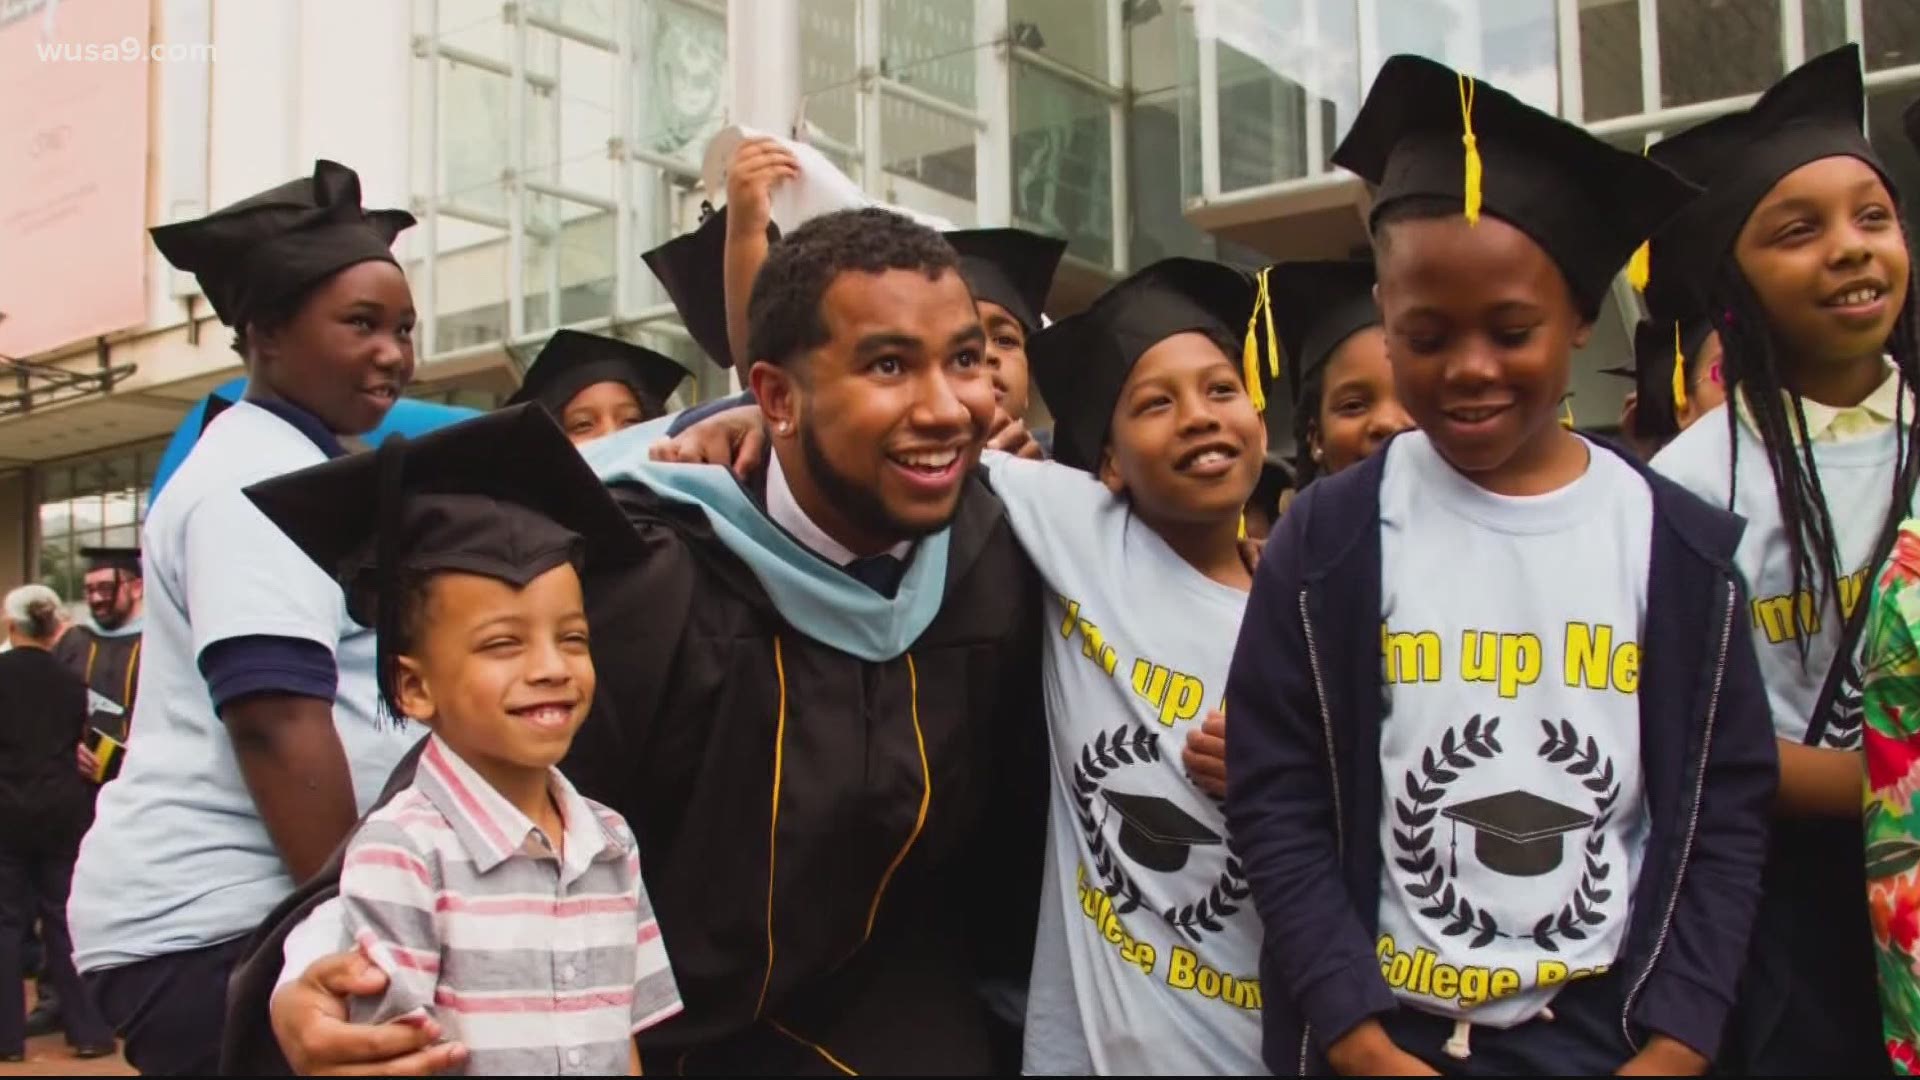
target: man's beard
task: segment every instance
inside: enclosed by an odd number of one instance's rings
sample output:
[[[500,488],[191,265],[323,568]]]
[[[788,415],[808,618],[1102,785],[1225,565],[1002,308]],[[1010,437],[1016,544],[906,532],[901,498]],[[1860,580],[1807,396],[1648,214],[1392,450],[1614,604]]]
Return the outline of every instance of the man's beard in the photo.
[[[824,497],[852,524],[864,532],[890,538],[896,542],[917,540],[948,526],[958,507],[958,501],[945,519],[930,525],[918,525],[901,521],[890,513],[877,493],[860,485],[840,472],[828,459],[812,431],[810,408],[803,406],[798,431],[800,448],[814,483]]]
[[[109,607],[104,609],[99,606],[90,606],[90,610],[96,625],[103,630],[114,630],[119,628],[127,622],[131,614],[130,609]]]

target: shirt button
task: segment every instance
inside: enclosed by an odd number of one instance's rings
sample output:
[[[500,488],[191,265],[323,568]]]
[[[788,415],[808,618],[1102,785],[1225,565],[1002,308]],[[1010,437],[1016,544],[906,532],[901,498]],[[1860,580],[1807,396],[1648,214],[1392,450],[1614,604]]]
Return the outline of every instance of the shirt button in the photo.
[[[570,1065],[577,1066],[581,1064],[582,1058],[582,1051],[578,1048],[573,1048],[568,1050],[567,1055],[567,1060]]]

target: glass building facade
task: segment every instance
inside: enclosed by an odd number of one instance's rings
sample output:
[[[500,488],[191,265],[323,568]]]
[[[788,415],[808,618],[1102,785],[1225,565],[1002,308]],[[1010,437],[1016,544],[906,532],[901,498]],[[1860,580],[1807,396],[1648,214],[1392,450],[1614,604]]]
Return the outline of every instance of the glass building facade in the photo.
[[[1899,107],[1920,93],[1920,4],[1910,0],[701,0],[414,0],[414,187],[429,252],[413,272],[424,305],[428,387],[482,398],[511,392],[513,372],[556,326],[623,334],[679,356],[700,374],[683,396],[702,399],[725,390],[728,376],[696,355],[638,253],[698,223],[704,145],[734,115],[735,65],[786,49],[795,57],[787,130],[799,131],[876,198],[967,225],[1015,224],[1067,238],[1070,252],[1053,297],[1056,314],[1084,303],[1116,275],[1169,255],[1199,255],[1243,263],[1346,254],[1364,246],[1364,195],[1357,182],[1327,165],[1382,61],[1396,52],[1420,52],[1481,76],[1636,151],[1651,137],[1738,108],[1792,65],[1849,39],[1862,42],[1867,58],[1872,136],[1908,192],[1920,192],[1920,158],[1897,131]],[[1616,419],[1621,388],[1596,374],[1625,356],[1634,302],[1622,284],[1575,375],[1577,420],[1600,427]]]

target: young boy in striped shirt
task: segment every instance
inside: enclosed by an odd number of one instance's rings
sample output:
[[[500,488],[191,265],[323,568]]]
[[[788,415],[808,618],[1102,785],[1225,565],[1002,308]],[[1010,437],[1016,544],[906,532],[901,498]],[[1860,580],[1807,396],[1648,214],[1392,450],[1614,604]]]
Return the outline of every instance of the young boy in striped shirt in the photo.
[[[389,980],[384,995],[352,1002],[356,1023],[427,1017],[466,1048],[469,1075],[639,1073],[632,1034],[674,1016],[682,1006],[640,873],[636,841],[620,815],[581,796],[556,768],[587,712],[596,685],[578,568],[585,556],[613,558],[628,527],[610,498],[554,424],[534,406],[522,406],[406,443],[392,439],[377,452],[337,460],[250,488],[247,495],[317,562],[340,575],[352,614],[378,629],[380,690],[394,721],[423,723],[430,729],[410,784],[368,816],[348,842],[339,885],[347,937]]]

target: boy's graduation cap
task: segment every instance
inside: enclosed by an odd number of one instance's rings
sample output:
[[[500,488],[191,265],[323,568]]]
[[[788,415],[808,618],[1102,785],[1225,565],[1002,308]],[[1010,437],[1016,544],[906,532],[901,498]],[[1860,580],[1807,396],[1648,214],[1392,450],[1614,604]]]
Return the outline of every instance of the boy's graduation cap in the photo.
[[[1527,105],[1495,87],[1424,58],[1405,54],[1389,58],[1376,78],[1351,129],[1331,159],[1376,186],[1372,223],[1396,202],[1413,197],[1458,200],[1468,221],[1476,224],[1483,210],[1518,228],[1539,244],[1559,267],[1585,317],[1596,317],[1612,280],[1639,243],[1694,196],[1694,187],[1640,155],[1614,148],[1578,126]]]
[[[518,588],[564,563],[612,563],[622,556],[631,528],[607,491],[549,415],[531,403],[507,408],[412,439],[393,435],[374,452],[346,456],[246,487],[245,495],[311,559],[342,584],[351,616],[378,631],[380,690],[389,710],[399,716],[391,680],[400,591],[409,575],[455,571],[492,577]]]
[[[943,234],[960,256],[960,270],[976,301],[992,302],[1009,311],[1029,336],[1039,330],[1054,275],[1068,245],[1064,240],[1014,228],[952,230]]]
[[[135,577],[142,577],[141,551],[139,547],[116,546],[92,546],[79,548],[79,555],[87,561],[89,571],[107,569],[123,572]]]
[[[1164,872],[1178,871],[1187,863],[1191,847],[1217,845],[1223,842],[1219,834],[1164,797],[1102,790],[1103,798],[1123,819],[1118,839],[1121,849],[1138,864],[1149,869]]]
[[[1602,373],[1630,379],[1635,383],[1634,434],[1642,438],[1665,439],[1679,434],[1678,410],[1685,405],[1696,368],[1696,358],[1713,328],[1707,319],[1702,317],[1683,319],[1642,319],[1634,328],[1634,365],[1603,369]]]
[[[222,323],[236,329],[342,269],[364,261],[379,260],[397,263],[389,248],[397,235],[416,222],[412,214],[399,210],[363,210],[359,179],[354,170],[330,160],[317,160],[311,177],[289,181],[195,220],[153,227],[149,232],[164,257],[176,268],[193,274]]]
[[[660,282],[693,340],[719,367],[730,368],[735,364],[729,340],[725,298],[726,207],[709,213],[695,230],[677,237],[641,256]],[[767,231],[769,242],[777,240],[780,232],[770,222]]]
[[[1456,847],[1458,826],[1462,823],[1476,830],[1475,854],[1485,867],[1503,875],[1525,877],[1548,873],[1562,864],[1564,835],[1595,823],[1593,816],[1529,792],[1514,790],[1444,807],[1441,816],[1455,823]]]
[[[1058,462],[1089,471],[1096,469],[1110,429],[1112,415],[1128,377],[1141,356],[1159,342],[1182,332],[1199,331],[1223,341],[1238,340],[1254,310],[1255,285],[1244,273],[1223,264],[1190,258],[1171,258],[1154,263],[1112,286],[1085,311],[1061,320],[1034,335],[1027,348],[1033,376],[1055,418],[1053,453]]]
[[[1285,358],[1291,396],[1296,406],[1334,352],[1348,339],[1363,329],[1381,325],[1382,319],[1374,299],[1375,269],[1371,260],[1330,260],[1278,263],[1267,271],[1272,308]]]
[[[1669,258],[1679,287],[1688,291],[1696,304],[1704,305],[1708,289],[1754,208],[1783,177],[1810,162],[1843,155],[1858,158],[1879,173],[1891,193],[1895,187],[1864,133],[1864,92],[1858,44],[1849,44],[1808,61],[1769,88],[1749,110],[1714,119],[1652,145],[1647,156],[1706,190],[1671,223],[1672,240],[1656,237],[1652,243],[1653,278],[1659,278],[1658,260]],[[1658,310],[1652,292],[1648,300],[1657,318],[1669,314]]]
[[[563,329],[555,332],[532,363],[519,390],[507,402],[508,406],[536,401],[559,419],[570,401],[585,388],[603,382],[616,382],[628,387],[635,395],[648,419],[663,415],[668,398],[689,373],[677,361],[651,349],[615,338]]]

